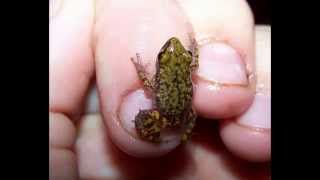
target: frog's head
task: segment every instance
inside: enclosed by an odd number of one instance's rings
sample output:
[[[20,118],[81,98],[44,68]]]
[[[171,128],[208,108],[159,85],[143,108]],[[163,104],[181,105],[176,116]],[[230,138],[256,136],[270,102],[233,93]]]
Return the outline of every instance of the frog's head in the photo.
[[[191,55],[184,47],[178,38],[174,37],[171,37],[164,45],[158,55],[158,59],[160,64],[166,64],[170,59],[172,60],[176,60],[175,57],[179,57],[179,58],[177,58],[179,61],[184,60],[183,62],[191,63]],[[174,62],[179,62],[177,61],[176,61]],[[184,57],[182,58],[181,58],[180,57]],[[172,56],[173,55],[175,56]]]
[[[186,51],[184,47],[178,38],[174,37],[173,37],[169,39],[167,43],[168,43],[168,45],[169,49],[173,51],[173,50],[177,53],[181,53],[181,54],[185,52]]]
[[[180,41],[177,37],[171,37],[164,45],[161,49],[161,53],[169,54],[174,53],[180,55],[186,52],[186,51],[184,47]]]

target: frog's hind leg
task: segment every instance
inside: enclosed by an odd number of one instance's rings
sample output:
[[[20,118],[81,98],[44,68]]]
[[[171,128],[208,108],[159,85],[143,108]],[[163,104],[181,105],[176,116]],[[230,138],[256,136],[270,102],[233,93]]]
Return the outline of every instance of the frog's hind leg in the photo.
[[[186,115],[184,125],[184,131],[181,137],[181,139],[182,143],[186,143],[189,139],[191,139],[193,129],[194,129],[196,122],[197,117],[196,113],[193,108],[192,108],[188,114]]]
[[[140,110],[136,117],[135,118],[135,127],[137,131],[137,133],[141,138],[150,142],[157,143],[161,142],[160,134],[162,129],[166,128],[168,122],[166,118],[160,115],[160,113],[156,110]]]
[[[154,77],[150,80],[149,78],[148,80],[148,74],[145,69],[147,69],[142,65],[142,61],[140,56],[137,52],[136,57],[136,59],[132,58],[131,59],[131,60],[133,63],[137,72],[139,78],[143,83],[144,87],[151,91],[154,91],[155,87],[154,82],[155,82]]]

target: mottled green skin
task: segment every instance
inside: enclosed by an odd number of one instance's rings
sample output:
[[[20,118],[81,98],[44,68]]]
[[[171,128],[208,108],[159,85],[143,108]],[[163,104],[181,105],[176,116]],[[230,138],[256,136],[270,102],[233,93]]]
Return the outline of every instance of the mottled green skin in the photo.
[[[192,107],[193,85],[192,86],[191,73],[198,66],[197,55],[197,50],[193,54],[185,49],[181,43],[177,38],[173,37],[168,40],[162,48],[157,57],[157,68],[156,74],[152,80],[149,80],[143,67],[140,63],[140,58],[138,54],[137,57],[138,61],[132,60],[135,65],[137,72],[145,87],[153,92],[155,96],[155,108],[148,110],[141,110],[135,118],[135,124],[137,131],[141,138],[153,142],[161,142],[160,133],[162,129],[167,128],[181,127],[184,131],[181,137],[182,141],[186,141],[190,138],[196,119],[196,114]]]
[[[181,115],[185,110],[190,108],[192,99],[193,91],[191,78],[191,74],[190,65],[192,61],[192,55],[190,52],[186,51],[178,39],[174,38],[170,38],[166,43],[161,50],[158,56],[156,78],[155,92],[156,94],[156,105],[162,115],[168,115],[172,116]]]

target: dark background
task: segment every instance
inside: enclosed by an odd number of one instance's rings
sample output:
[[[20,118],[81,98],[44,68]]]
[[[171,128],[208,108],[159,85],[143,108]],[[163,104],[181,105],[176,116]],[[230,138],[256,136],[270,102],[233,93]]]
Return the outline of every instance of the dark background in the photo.
[[[270,0],[247,0],[254,14],[255,18],[256,25],[257,24],[267,24],[271,25],[271,7]]]

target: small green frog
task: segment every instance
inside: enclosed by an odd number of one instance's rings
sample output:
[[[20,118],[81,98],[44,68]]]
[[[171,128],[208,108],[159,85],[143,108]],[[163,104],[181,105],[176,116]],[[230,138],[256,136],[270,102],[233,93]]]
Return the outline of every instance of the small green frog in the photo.
[[[146,70],[141,63],[141,58],[139,54],[137,54],[137,59],[131,58],[132,61],[135,66],[138,75],[144,86],[152,95],[154,99],[153,108],[139,111],[134,120],[137,133],[142,139],[152,142],[157,143],[161,142],[161,138],[160,134],[163,129],[168,128],[178,128],[183,131],[181,138],[182,142],[186,142],[191,137],[193,128],[194,128],[197,115],[192,106],[193,86],[191,77],[191,73],[198,67],[198,52],[196,43],[193,40],[192,47],[192,52],[185,49],[177,37],[171,37],[164,45],[161,49],[157,57],[156,68],[156,73],[152,79],[148,79]]]

